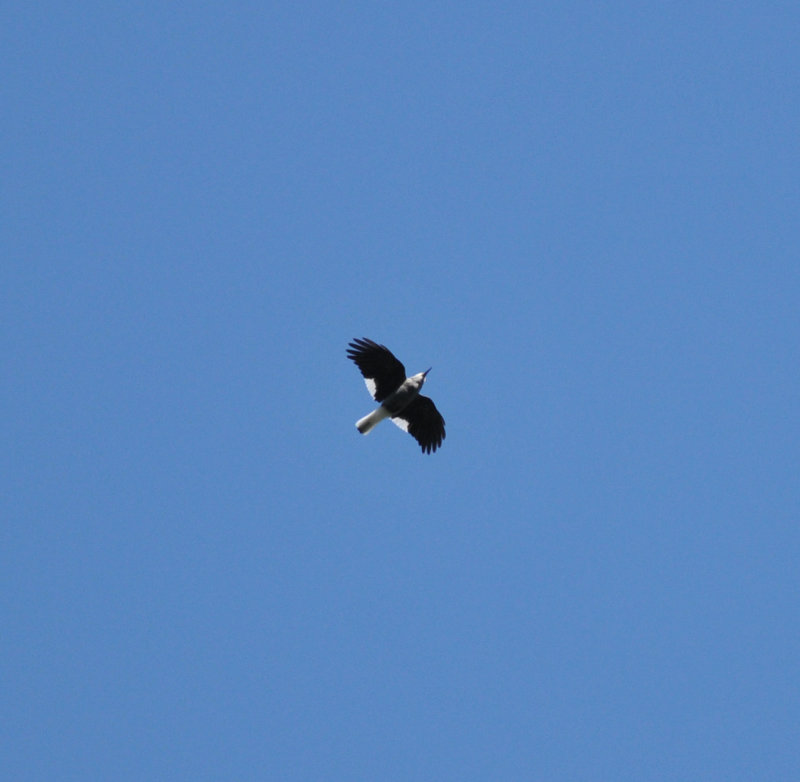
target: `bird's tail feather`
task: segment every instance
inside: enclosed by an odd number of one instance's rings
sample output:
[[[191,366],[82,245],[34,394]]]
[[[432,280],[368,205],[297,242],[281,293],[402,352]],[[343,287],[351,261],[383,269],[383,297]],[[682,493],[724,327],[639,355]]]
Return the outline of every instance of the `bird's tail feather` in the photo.
[[[389,413],[381,406],[356,422],[356,426],[359,432],[363,434],[367,434],[381,421],[390,416]]]

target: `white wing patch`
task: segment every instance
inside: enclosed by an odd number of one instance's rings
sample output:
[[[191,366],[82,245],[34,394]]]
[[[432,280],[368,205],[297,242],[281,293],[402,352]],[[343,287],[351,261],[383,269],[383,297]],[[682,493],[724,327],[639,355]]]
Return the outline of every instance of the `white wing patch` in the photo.
[[[409,430],[409,421],[404,418],[394,417],[390,420],[403,431],[408,432]]]
[[[371,396],[375,399],[376,387],[376,383],[374,379],[370,378],[365,378],[364,381],[367,388]]]

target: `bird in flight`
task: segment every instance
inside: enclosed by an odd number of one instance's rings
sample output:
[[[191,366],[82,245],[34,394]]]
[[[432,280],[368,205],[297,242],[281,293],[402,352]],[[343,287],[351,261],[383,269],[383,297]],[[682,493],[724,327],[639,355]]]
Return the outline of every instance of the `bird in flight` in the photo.
[[[421,447],[423,453],[435,452],[445,438],[445,422],[431,399],[419,393],[430,369],[407,378],[404,366],[386,347],[366,338],[355,338],[348,346],[347,355],[358,367],[364,377],[368,390],[380,406],[356,423],[359,432],[366,434],[382,420],[389,418],[399,427],[413,436]]]

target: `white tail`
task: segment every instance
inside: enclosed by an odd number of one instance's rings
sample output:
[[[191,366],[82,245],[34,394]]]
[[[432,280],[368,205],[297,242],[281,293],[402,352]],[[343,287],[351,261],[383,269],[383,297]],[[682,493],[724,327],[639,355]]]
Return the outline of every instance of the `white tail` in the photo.
[[[356,422],[356,426],[359,432],[363,434],[367,434],[381,421],[390,416],[389,413],[381,406]]]

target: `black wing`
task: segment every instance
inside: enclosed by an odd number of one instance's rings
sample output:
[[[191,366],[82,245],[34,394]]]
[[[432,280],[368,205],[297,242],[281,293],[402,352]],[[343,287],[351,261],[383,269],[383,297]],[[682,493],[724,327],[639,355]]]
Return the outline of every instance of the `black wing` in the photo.
[[[445,421],[430,398],[420,394],[396,416],[392,418],[393,422],[413,436],[420,445],[424,453],[435,452],[445,438]]]
[[[384,346],[365,338],[356,338],[349,345],[347,352],[348,358],[355,362],[362,374],[369,390],[376,401],[381,402],[401,385],[406,379],[405,369],[402,363]]]

